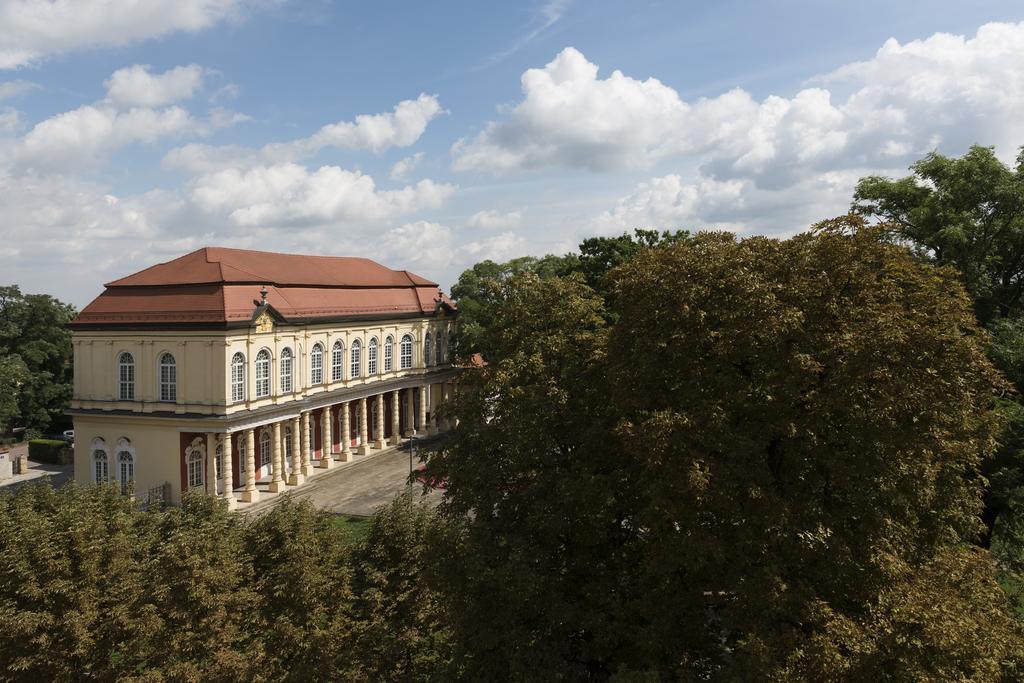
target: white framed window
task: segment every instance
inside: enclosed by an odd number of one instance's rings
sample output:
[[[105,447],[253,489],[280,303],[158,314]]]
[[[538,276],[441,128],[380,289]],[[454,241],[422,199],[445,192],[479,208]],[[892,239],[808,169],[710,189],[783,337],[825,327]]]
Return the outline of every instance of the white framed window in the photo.
[[[350,378],[357,378],[361,376],[361,341],[357,339],[352,342],[350,356]]]
[[[394,343],[393,339],[390,335],[385,339],[384,348],[383,371],[386,372],[391,372],[393,368]]]
[[[438,331],[435,337],[435,365],[441,365],[443,361],[443,339],[442,335],[440,331]]]
[[[163,402],[175,402],[177,398],[176,389],[176,362],[174,356],[168,352],[164,352],[159,359],[159,400]]]
[[[279,364],[280,372],[280,389],[283,394],[290,393],[293,387],[293,358],[291,349],[287,347],[281,351]]]
[[[123,352],[119,354],[118,360],[119,400],[128,401],[134,400],[135,396],[135,366],[134,359],[131,353]]]
[[[134,456],[129,450],[121,450],[118,454],[118,466],[119,468],[118,477],[120,484],[121,493],[124,494],[128,493],[134,480]]]
[[[376,375],[378,371],[378,346],[377,337],[372,337],[369,343],[367,360],[368,362],[368,367],[367,374],[370,376]]]
[[[400,369],[408,369],[412,367],[412,349],[413,345],[411,336],[407,334],[401,338],[400,347]]]
[[[259,442],[259,467],[263,467],[269,465],[271,461],[271,437],[269,431],[264,430],[261,434]]]
[[[243,471],[246,466],[246,457],[247,453],[246,448],[247,444],[247,440],[243,432],[237,439],[237,455],[240,471]],[[230,436],[226,437],[230,439]]]
[[[223,464],[223,443],[218,443],[215,453],[215,479],[220,480],[224,479]]]
[[[286,465],[286,470],[290,465],[293,451],[292,450],[292,432],[291,427],[286,425],[282,431],[284,457]]]
[[[310,354],[310,369],[311,367],[310,382],[311,386],[323,384],[323,374],[324,352],[323,346],[317,342],[313,347]]]
[[[344,357],[344,346],[341,341],[336,341],[332,347],[331,364],[331,376],[332,382],[342,381],[343,377]]]
[[[187,486],[189,489],[200,488],[204,487],[203,466],[203,453],[200,448],[190,447],[186,453],[186,474]]]
[[[109,481],[109,458],[108,449],[103,439],[96,437],[92,443],[92,454],[93,478],[95,483],[102,484]]]
[[[431,333],[428,331],[425,336],[424,345],[424,366],[428,366],[431,364],[432,344],[432,340]]]
[[[269,350],[263,349],[256,355],[255,366],[255,393],[257,399],[270,396],[270,372],[271,358]]]
[[[246,367],[244,354],[240,352],[236,352],[232,357],[231,366],[231,395],[233,403],[245,400],[246,390]]]

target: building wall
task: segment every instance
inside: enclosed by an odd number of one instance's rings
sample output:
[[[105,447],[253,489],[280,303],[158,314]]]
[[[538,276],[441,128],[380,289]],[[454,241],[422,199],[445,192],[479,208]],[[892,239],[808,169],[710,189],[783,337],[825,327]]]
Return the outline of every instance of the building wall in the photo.
[[[76,483],[89,484],[93,482],[94,473],[92,455],[95,438],[102,438],[107,447],[110,478],[118,478],[117,446],[122,437],[129,442],[134,453],[135,471],[134,493],[142,494],[152,488],[170,483],[172,500],[180,500],[181,488],[181,476],[180,471],[182,458],[180,445],[179,424],[149,423],[138,419],[129,421],[112,416],[78,416],[74,418],[75,432],[74,467]]]
[[[413,369],[424,368],[423,349],[425,333],[430,330],[433,338],[447,339],[450,322],[439,316],[433,319],[425,318],[375,322],[371,324],[276,325],[266,332],[254,327],[236,331],[75,331],[73,335],[75,370],[72,408],[129,411],[136,413],[165,412],[224,415],[285,403],[335,389],[362,385],[408,374],[400,369],[400,339],[407,333],[413,338]],[[165,351],[175,356],[177,376],[177,400],[172,403],[158,401],[158,360]],[[135,362],[135,401],[120,401],[118,394],[118,358],[123,351],[131,353]],[[265,348],[271,352],[270,397],[256,399],[254,362],[257,354]],[[237,402],[231,401],[230,362],[236,352],[244,353],[246,361],[246,398]],[[287,347],[293,352],[293,384],[291,392],[282,393],[280,378],[280,353]],[[317,342],[324,347],[323,383],[311,385],[310,352]],[[343,380],[332,382],[331,354],[334,343],[340,340],[344,345]],[[360,378],[352,378],[349,371],[351,347],[356,338],[362,343]],[[379,340],[378,373],[371,378],[367,373],[369,342],[374,336]],[[384,373],[384,341],[389,334],[394,340],[393,369]]]

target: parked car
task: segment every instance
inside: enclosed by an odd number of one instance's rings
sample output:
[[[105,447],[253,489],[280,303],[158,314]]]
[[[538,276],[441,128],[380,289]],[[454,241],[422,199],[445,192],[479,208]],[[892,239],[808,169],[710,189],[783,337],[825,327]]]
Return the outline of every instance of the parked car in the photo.
[[[74,443],[74,435],[75,433],[73,429],[71,430],[65,430],[62,434],[62,438],[70,443]]]

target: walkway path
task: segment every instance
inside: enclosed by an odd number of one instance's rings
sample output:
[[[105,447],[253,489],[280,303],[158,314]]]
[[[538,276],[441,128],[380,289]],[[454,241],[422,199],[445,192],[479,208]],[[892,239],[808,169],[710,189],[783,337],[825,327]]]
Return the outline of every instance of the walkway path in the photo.
[[[406,489],[410,470],[410,459],[407,445],[403,444],[375,452],[367,456],[357,456],[355,461],[348,463],[336,463],[330,470],[315,470],[312,478],[301,486],[287,489],[293,499],[307,499],[316,506],[341,514],[356,515],[370,515],[379,507],[387,504]],[[259,486],[261,490],[259,501],[253,504],[239,503],[237,510],[259,514],[268,510],[283,498],[284,493],[269,493],[264,486]],[[431,491],[424,498],[433,505],[439,503],[442,495],[440,491]],[[422,490],[422,484],[414,483],[413,490],[418,493]],[[414,457],[413,468],[420,466]]]

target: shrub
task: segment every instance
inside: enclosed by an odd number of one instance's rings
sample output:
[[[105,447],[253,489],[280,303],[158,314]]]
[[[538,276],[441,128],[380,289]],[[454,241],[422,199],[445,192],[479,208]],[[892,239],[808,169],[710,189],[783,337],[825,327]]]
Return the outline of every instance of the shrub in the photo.
[[[64,440],[44,439],[33,439],[29,441],[29,459],[38,462],[57,464],[60,450],[68,445]]]

